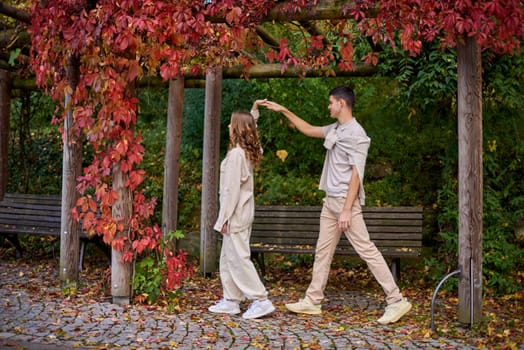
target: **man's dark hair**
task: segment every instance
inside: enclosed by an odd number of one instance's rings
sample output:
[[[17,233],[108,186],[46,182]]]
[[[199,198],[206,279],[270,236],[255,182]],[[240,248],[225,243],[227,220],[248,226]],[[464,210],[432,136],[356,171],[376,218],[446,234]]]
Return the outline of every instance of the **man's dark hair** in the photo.
[[[340,99],[344,100],[349,108],[352,109],[355,102],[355,98],[354,93],[352,88],[348,86],[340,86],[333,89],[329,92],[329,96],[332,96],[336,98],[336,99]]]

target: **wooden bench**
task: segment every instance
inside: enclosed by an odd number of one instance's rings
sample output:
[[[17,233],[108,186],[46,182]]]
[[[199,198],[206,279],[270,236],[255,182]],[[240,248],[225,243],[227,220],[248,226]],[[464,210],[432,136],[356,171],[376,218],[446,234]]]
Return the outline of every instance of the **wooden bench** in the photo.
[[[17,251],[17,256],[23,255],[23,249],[18,239],[19,234],[60,236],[61,224],[61,196],[57,195],[21,194],[6,193],[2,201],[0,201],[0,235],[8,239],[15,247]],[[80,252],[80,267],[82,267],[86,244],[92,241],[98,245],[102,244],[97,237],[89,238],[84,232],[80,232],[80,239],[81,243]]]
[[[263,275],[265,274],[264,253],[271,253],[314,254],[316,242],[318,237],[321,206],[256,206],[255,215],[251,236],[251,251],[253,259],[257,262]],[[363,214],[371,239],[384,256],[392,260],[392,271],[395,278],[400,281],[400,259],[417,257],[421,255],[422,243],[423,207],[363,207]],[[340,255],[357,255],[346,237],[342,235],[336,251]]]

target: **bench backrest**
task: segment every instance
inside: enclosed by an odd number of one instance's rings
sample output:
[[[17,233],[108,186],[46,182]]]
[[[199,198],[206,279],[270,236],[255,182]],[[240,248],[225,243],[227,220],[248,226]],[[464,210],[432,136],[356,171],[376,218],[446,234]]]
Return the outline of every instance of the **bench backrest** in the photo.
[[[0,201],[0,233],[21,233],[30,234],[59,235],[61,222],[61,197],[50,195],[16,194],[7,193],[4,197],[3,201]]]
[[[318,236],[321,206],[256,206],[255,217],[251,238],[252,250],[257,250],[257,245],[264,246],[262,250],[266,250],[273,245],[275,251],[291,251],[296,250],[313,252]],[[363,214],[371,239],[381,251],[385,255],[393,257],[414,256],[420,255],[422,247],[422,229],[423,207],[363,207]],[[343,235],[338,246],[337,254],[356,254],[348,241]]]

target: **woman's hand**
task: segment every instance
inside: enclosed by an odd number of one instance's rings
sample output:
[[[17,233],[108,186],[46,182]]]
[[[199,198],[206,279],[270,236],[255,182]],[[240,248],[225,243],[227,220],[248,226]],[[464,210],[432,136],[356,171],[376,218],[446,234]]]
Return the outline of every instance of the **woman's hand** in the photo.
[[[267,101],[267,99],[257,99],[259,100],[255,100],[251,109],[253,111],[254,111],[258,110],[258,106],[263,104],[263,103]]]
[[[221,231],[219,231],[223,234],[227,234],[228,233],[227,230],[228,222],[225,222],[222,227]]]

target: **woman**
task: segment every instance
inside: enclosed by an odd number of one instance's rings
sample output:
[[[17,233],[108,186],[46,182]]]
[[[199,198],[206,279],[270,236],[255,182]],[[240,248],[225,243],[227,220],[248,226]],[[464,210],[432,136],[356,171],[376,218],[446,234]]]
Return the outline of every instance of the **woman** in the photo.
[[[213,306],[209,307],[209,311],[216,313],[236,314],[240,313],[239,303],[245,299],[254,300],[242,317],[246,319],[259,318],[272,312],[276,309],[268,298],[268,293],[261,280],[250,258],[250,243],[251,227],[254,216],[253,169],[260,164],[262,157],[262,151],[259,141],[256,125],[256,120],[258,116],[258,104],[264,100],[256,100],[253,106],[252,112],[240,111],[232,113],[229,128],[230,147],[227,154],[220,167],[220,210],[214,229],[222,233],[223,237],[220,259],[220,276],[223,289],[223,299]]]

